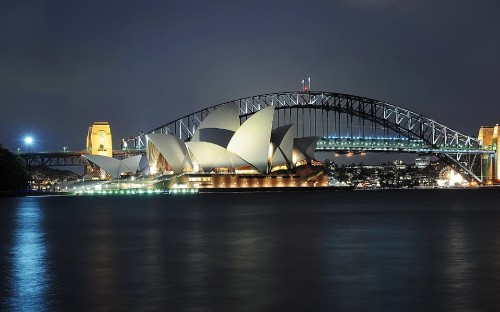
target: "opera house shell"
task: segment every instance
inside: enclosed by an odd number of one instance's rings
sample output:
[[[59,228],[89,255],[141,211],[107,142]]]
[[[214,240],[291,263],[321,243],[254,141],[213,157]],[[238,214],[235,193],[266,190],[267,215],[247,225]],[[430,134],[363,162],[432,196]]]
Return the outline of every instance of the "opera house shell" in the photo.
[[[82,155],[89,163],[97,165],[97,166],[114,179],[118,179],[124,174],[129,174],[135,175],[139,169],[139,165],[143,155],[138,155],[126,158],[122,160],[116,159],[111,157],[99,155]]]
[[[146,135],[146,155],[150,168],[151,174],[168,175],[178,175],[184,173],[237,173],[266,174],[279,169],[292,169],[301,164],[312,161],[318,137],[294,138],[294,125],[292,124],[273,129],[274,105],[258,111],[240,125],[239,108],[236,104],[227,104],[220,107],[206,117],[198,127],[192,138],[187,143],[169,134],[155,133]]]

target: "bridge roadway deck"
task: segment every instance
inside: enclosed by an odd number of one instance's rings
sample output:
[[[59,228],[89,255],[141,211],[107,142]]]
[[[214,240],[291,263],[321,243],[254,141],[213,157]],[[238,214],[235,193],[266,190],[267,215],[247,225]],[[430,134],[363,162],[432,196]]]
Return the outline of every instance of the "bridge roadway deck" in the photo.
[[[388,153],[405,153],[428,154],[445,153],[454,154],[458,153],[463,154],[495,154],[494,150],[482,148],[475,148],[455,146],[454,147],[446,146],[435,148],[427,145],[420,141],[401,139],[374,139],[370,140],[364,139],[336,138],[321,138],[318,142],[315,150],[318,152],[336,152],[340,154],[363,154],[367,152]],[[26,160],[27,164],[33,166],[86,166],[86,162],[80,156],[90,154],[85,150],[81,151],[68,151],[46,152],[20,153],[19,155]],[[140,154],[145,154],[145,149],[128,149],[126,150],[113,150],[113,157],[121,159]]]
[[[317,142],[316,151],[335,151],[341,153],[358,153],[371,152],[394,153],[407,153],[430,154],[444,153],[449,154],[494,154],[495,150],[481,147],[477,148],[467,147],[458,145],[450,146],[439,146],[433,147],[420,140],[411,140],[404,138],[378,139],[344,138],[322,138]]]
[[[83,155],[89,155],[88,151],[84,150],[82,151],[68,151],[46,152],[42,152],[20,153],[19,155],[26,161],[28,165],[33,166],[84,166],[88,164],[80,157]],[[121,159],[140,154],[145,154],[145,149],[131,149],[127,150],[113,150],[113,157],[116,158]]]

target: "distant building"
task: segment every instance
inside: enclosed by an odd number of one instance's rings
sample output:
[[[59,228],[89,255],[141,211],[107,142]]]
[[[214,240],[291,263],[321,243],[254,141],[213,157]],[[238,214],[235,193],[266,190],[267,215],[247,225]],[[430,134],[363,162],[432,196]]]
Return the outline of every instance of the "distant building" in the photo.
[[[419,157],[415,159],[415,166],[420,169],[426,168],[426,167],[430,165],[430,157]]]
[[[401,169],[406,169],[406,164],[401,160],[394,160],[393,163],[397,169],[403,170]]]

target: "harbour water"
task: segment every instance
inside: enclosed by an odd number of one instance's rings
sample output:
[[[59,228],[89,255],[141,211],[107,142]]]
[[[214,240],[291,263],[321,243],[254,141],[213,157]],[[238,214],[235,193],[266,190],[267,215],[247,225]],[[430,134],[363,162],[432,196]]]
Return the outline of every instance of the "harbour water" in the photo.
[[[500,204],[500,189],[463,189],[459,190],[398,190],[280,193],[226,193],[183,195],[101,196],[69,196],[0,198],[0,311],[334,311],[500,311]]]

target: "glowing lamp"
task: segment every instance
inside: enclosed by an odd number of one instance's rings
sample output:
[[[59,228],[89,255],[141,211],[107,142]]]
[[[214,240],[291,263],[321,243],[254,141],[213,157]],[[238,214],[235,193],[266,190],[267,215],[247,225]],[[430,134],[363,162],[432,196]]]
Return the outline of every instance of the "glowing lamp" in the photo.
[[[30,145],[33,143],[33,138],[30,136],[28,136],[24,138],[24,140],[25,144]]]

